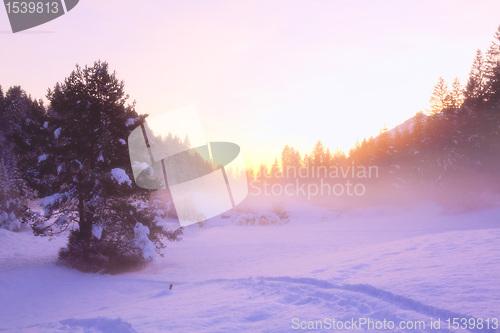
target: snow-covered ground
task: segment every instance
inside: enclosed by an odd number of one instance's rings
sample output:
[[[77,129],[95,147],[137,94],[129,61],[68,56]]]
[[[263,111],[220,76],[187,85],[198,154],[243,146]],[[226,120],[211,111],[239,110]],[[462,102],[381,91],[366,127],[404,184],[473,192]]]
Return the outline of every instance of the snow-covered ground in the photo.
[[[322,208],[294,204],[287,208],[291,221],[283,225],[257,226],[240,226],[233,222],[236,212],[229,218],[214,218],[203,227],[196,225],[187,228],[182,241],[170,244],[164,255],[141,271],[114,276],[82,273],[54,265],[57,251],[65,242],[64,237],[53,240],[33,237],[29,232],[15,233],[0,229],[0,331],[17,332],[279,332],[316,331],[312,328],[298,329],[322,321],[326,332],[331,318],[344,322],[360,320],[404,322],[409,325],[418,321],[426,322],[426,329],[387,329],[392,332],[445,332],[447,318],[500,319],[500,209],[490,209],[473,212],[451,213],[432,206],[372,208],[341,213]],[[430,322],[441,318],[441,330],[430,328]]]

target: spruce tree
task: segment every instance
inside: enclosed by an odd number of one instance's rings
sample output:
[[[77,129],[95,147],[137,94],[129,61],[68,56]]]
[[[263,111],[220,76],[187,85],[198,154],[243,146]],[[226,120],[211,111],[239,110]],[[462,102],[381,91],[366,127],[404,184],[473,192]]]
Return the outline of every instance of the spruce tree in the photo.
[[[292,166],[296,169],[300,168],[303,165],[301,157],[299,150],[292,147],[290,153],[290,162]]]
[[[344,151],[338,148],[333,152],[332,157],[332,165],[345,165],[347,159],[346,155]],[[359,142],[358,140],[355,147],[359,147]]]
[[[312,162],[312,166],[318,167],[324,165],[325,153],[325,148],[321,141],[322,140],[318,140],[313,149],[310,156]]]
[[[147,204],[150,192],[139,188],[131,182],[132,173],[127,146],[127,137],[134,128],[144,122],[145,116],[139,116],[132,105],[128,104],[123,82],[118,80],[115,73],[110,73],[107,62],[96,61],[93,66],[77,67],[64,81],[49,91],[47,97],[50,103],[48,125],[51,140],[39,162],[39,169],[42,175],[40,183],[50,185],[40,189],[45,195],[41,203],[45,213],[33,227],[37,234],[48,235],[68,229],[72,230],[67,248],[60,250],[59,263],[85,271],[97,271],[110,272],[123,270],[154,258],[154,247],[163,248],[162,236],[175,240],[181,231],[167,232],[159,226]]]
[[[8,89],[3,100],[3,110],[1,116],[0,129],[9,141],[11,141],[13,135],[21,131],[21,128],[23,123],[27,117],[32,100],[20,86],[14,86]]]
[[[26,226],[25,222],[27,222],[27,201],[25,195],[27,189],[23,180],[17,168],[16,163],[11,146],[6,142],[4,137],[0,135],[0,227],[13,231],[18,231],[24,226]]]
[[[325,165],[328,169],[333,163],[333,154],[331,152],[329,147],[327,147],[325,151],[324,158],[324,167]]]
[[[500,108],[500,26],[495,34],[494,39],[487,53],[486,66],[486,70],[485,74],[487,82],[487,92],[486,92],[488,103],[492,108]]]
[[[0,87],[0,227],[15,231],[20,230],[22,226],[25,226],[29,216],[27,206],[30,191],[19,169],[20,160],[24,158],[25,154],[19,154],[16,146],[16,142],[15,138],[23,136],[23,140],[27,140],[27,136],[19,134],[22,132],[21,128],[26,121],[29,107],[32,102],[21,87],[16,86],[9,89],[5,96]]]
[[[11,154],[15,164],[24,179],[30,187],[37,185],[39,181],[36,176],[38,173],[35,169],[37,162],[41,154],[42,148],[47,142],[47,130],[43,127],[46,120],[46,111],[41,101],[32,100],[20,86],[14,86],[8,90],[3,102],[4,106],[0,118],[0,131],[3,132],[11,150]]]
[[[31,101],[25,113],[23,121],[19,125],[18,129],[11,135],[14,151],[18,157],[17,164],[19,171],[31,190],[37,188],[40,190],[48,185],[42,186],[39,174],[39,161],[44,159],[43,151],[48,144],[50,135],[48,127],[48,120],[45,108],[42,101]],[[35,193],[29,193],[30,196],[37,194]]]
[[[439,113],[450,106],[450,95],[448,90],[448,86],[445,81],[442,77],[440,77],[433,90],[430,101],[431,105],[431,113],[435,114]]]
[[[394,140],[393,136],[389,132],[387,126],[384,126],[380,131],[380,132],[375,143],[376,145],[376,154],[379,159],[384,159],[391,154],[392,154],[394,147]]]
[[[2,87],[0,84],[0,117],[3,114],[5,105],[5,98]]]
[[[463,104],[464,98],[464,89],[463,89],[459,79],[455,78],[453,82],[452,87],[450,94],[450,99],[451,105],[449,106],[453,109],[457,109]]]
[[[465,101],[467,105],[471,105],[473,107],[480,105],[484,101],[485,93],[485,67],[484,58],[481,50],[478,49],[472,65],[471,69],[465,90]]]
[[[285,145],[281,153],[281,165],[284,171],[286,171],[291,165],[292,167],[292,159],[291,152],[292,154],[292,149],[289,145]]]
[[[275,158],[274,162],[271,167],[270,172],[271,176],[274,177],[277,175],[280,170],[280,167],[279,162],[277,158]]]

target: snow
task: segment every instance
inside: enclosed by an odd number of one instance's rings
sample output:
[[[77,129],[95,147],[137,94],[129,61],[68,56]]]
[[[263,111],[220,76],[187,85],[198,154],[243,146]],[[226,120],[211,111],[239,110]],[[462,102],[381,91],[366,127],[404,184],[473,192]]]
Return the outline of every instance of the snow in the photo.
[[[64,215],[59,216],[56,221],[55,224],[62,225],[62,226],[66,225],[68,221],[68,217],[67,216],[63,214]]]
[[[43,207],[52,206],[61,199],[62,195],[63,194],[57,193],[56,194],[49,196],[43,198],[41,205]]]
[[[61,133],[62,128],[60,127],[58,128],[54,131],[54,138],[57,140],[59,137]]]
[[[43,154],[39,156],[38,159],[38,163],[39,163],[46,160],[48,156],[47,154]]]
[[[125,140],[121,139],[119,139],[119,142],[123,145],[127,144],[126,143]]]
[[[48,127],[48,123],[49,125],[48,121],[45,121],[43,125],[43,128],[47,129]]]
[[[152,261],[155,259],[155,246],[153,242],[148,238],[149,234],[149,228],[138,222],[134,228],[135,237],[134,239],[134,243],[137,248],[141,249],[144,259]]]
[[[411,132],[415,123],[415,120],[417,116],[413,116],[402,123],[389,130],[388,129],[388,133],[392,135],[394,138],[394,136],[398,131],[400,133]]]
[[[113,177],[120,185],[124,183],[131,185],[131,181],[130,179],[124,170],[120,168],[115,168],[111,170],[112,177]]]
[[[396,321],[423,320],[428,324],[431,319],[454,317],[500,318],[500,286],[500,208],[456,213],[434,206],[388,207],[361,209],[343,212],[300,204],[284,206],[290,217],[290,222],[282,225],[237,225],[236,221],[241,214],[237,210],[227,213],[231,218],[214,218],[202,227],[195,225],[186,227],[183,241],[168,244],[164,257],[158,257],[141,271],[114,276],[83,273],[55,265],[58,249],[67,242],[64,235],[51,241],[25,232],[0,231],[0,331],[53,332],[304,332],[309,330],[293,330],[292,322],[319,320],[326,318],[345,320],[364,318]],[[137,239],[146,240],[149,230],[140,223],[136,226]],[[428,327],[424,330],[398,330],[402,332],[439,332]],[[265,213],[260,210],[247,216]]]
[[[93,225],[92,230],[92,235],[94,235],[97,239],[101,239],[103,228],[103,226],[101,225]]]
[[[49,216],[51,213],[54,207],[58,205],[60,201],[61,200],[66,197],[67,193],[55,193],[55,194],[43,198],[40,204],[44,212],[44,216]]]
[[[57,174],[58,174],[62,171],[63,167],[63,165],[58,165],[57,170]]]
[[[131,126],[135,124],[135,119],[133,118],[128,118],[125,124],[127,126]]]
[[[20,229],[21,225],[21,221],[17,218],[13,212],[8,213],[4,211],[3,210],[0,214],[0,225],[1,227],[6,229],[12,231]]]

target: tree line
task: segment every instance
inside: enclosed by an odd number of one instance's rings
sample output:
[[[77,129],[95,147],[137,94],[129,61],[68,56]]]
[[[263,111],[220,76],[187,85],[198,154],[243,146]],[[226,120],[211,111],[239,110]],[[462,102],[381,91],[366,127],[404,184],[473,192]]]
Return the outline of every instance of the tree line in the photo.
[[[318,141],[311,151],[303,155],[292,146],[287,144],[271,166],[262,164],[258,170],[248,170],[248,176],[251,180],[257,175],[272,175],[289,168],[312,168],[320,166],[351,165],[377,165],[381,171],[380,182],[388,182],[396,187],[418,184],[438,185],[455,183],[466,176],[481,178],[484,184],[494,188],[492,179],[498,184],[500,152],[500,26],[488,50],[484,54],[480,49],[476,52],[466,84],[462,86],[459,80],[455,79],[450,88],[443,78],[439,78],[430,97],[430,110],[419,112],[407,122],[408,126],[397,127],[391,130],[383,129],[378,136],[363,139],[346,153],[338,149],[333,151]]]
[[[0,226],[12,230],[31,228],[36,235],[51,236],[60,233],[68,232],[68,245],[59,251],[59,264],[90,272],[115,272],[139,266],[155,257],[155,252],[166,246],[164,240],[178,240],[183,229],[167,230],[159,223],[169,214],[161,200],[155,200],[154,192],[132,185],[132,171],[128,153],[127,140],[131,131],[145,122],[147,115],[139,115],[125,93],[124,85],[109,68],[106,62],[96,61],[92,66],[76,67],[64,81],[49,89],[47,95],[48,107],[40,100],[34,100],[19,86],[10,87],[5,93],[0,89]],[[30,206],[33,201],[39,202],[41,208]],[[180,140],[171,138],[178,144],[183,144]]]

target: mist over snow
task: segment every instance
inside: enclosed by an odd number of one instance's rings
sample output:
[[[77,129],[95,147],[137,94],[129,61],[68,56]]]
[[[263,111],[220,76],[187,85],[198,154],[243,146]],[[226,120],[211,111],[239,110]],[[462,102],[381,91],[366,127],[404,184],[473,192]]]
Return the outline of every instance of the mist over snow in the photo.
[[[210,220],[201,226],[197,224],[186,228],[183,240],[168,246],[163,257],[159,257],[140,271],[117,275],[86,274],[56,265],[57,251],[67,242],[64,236],[49,239],[33,237],[29,232],[14,233],[0,228],[0,329],[7,331],[39,332],[43,331],[66,332],[294,332],[292,320],[309,320],[367,318],[372,320],[421,321],[428,323],[438,317],[499,318],[500,286],[498,279],[500,272],[500,208],[492,208],[458,213],[436,205],[388,206],[340,211],[300,202],[247,201],[242,207]],[[288,222],[280,224],[240,224],[241,216],[259,221],[262,216],[280,215],[279,210],[287,212]],[[136,234],[147,255],[147,230],[138,224]],[[424,330],[400,330],[410,332],[430,332],[429,327]]]

